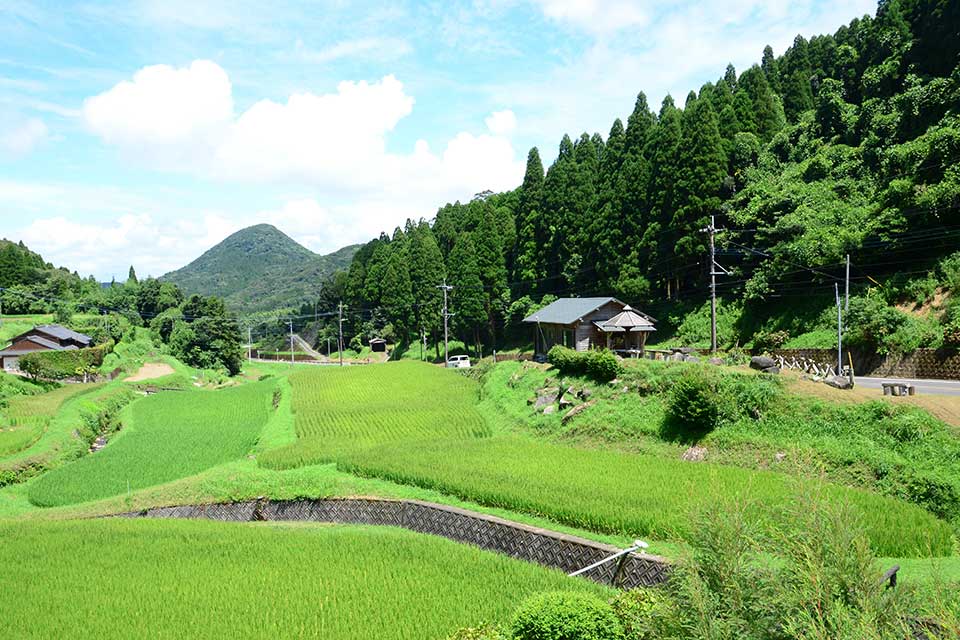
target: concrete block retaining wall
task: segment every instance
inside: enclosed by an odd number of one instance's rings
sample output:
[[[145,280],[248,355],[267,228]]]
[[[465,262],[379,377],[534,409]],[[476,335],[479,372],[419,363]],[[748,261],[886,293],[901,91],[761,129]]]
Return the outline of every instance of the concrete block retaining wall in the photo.
[[[395,526],[422,533],[436,535],[571,573],[620,551],[616,547],[459,508],[414,500],[397,500],[345,498],[285,501],[262,500],[234,503],[164,507],[123,514],[119,517],[176,518],[200,518],[224,521],[304,521]],[[668,577],[670,566],[663,558],[642,554],[629,554],[581,575],[600,583],[627,589],[640,586],[649,587],[663,583]]]

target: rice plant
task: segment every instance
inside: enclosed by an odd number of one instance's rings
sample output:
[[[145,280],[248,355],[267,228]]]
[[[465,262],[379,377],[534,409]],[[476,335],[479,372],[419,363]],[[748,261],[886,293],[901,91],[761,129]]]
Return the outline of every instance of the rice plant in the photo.
[[[149,638],[324,638],[340,640],[418,640],[443,637],[476,620],[505,623],[518,603],[531,594],[563,588],[610,598],[612,591],[579,578],[568,578],[560,572],[443,539],[392,528],[335,527],[320,525],[261,525],[195,521],[117,520],[0,524],[0,566],[0,591],[3,595],[0,638],[61,638],[78,636],[106,639]]]
[[[130,407],[124,428],[116,438],[101,451],[47,473],[30,488],[29,499],[38,506],[58,506],[102,498],[192,475],[217,464],[239,458],[252,449],[262,428],[269,418],[275,382],[267,381],[218,391],[169,392],[142,399]]]

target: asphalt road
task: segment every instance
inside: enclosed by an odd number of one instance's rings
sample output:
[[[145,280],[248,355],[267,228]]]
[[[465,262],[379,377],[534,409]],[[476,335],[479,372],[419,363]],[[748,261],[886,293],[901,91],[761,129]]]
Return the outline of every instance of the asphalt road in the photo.
[[[862,387],[880,389],[883,382],[903,382],[913,384],[916,388],[917,394],[939,395],[960,396],[960,381],[950,380],[917,379],[874,377],[858,377],[855,377],[855,384]]]

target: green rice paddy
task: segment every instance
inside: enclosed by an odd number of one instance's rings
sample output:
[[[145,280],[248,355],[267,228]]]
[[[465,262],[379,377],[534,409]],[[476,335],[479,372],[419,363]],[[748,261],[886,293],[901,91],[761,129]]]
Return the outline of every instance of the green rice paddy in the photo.
[[[272,410],[271,404],[275,382],[267,381],[216,391],[168,392],[140,400],[129,407],[123,431],[101,451],[49,472],[35,482],[28,493],[31,503],[45,507],[72,504],[117,495],[195,474],[217,464],[240,458],[252,449]]]
[[[258,525],[199,521],[97,520],[29,524],[0,524],[0,591],[3,595],[0,638],[43,638],[84,637],[105,639],[152,638],[254,638],[305,637],[367,640],[442,639],[458,628],[481,621],[506,622],[515,606],[529,594],[563,588],[610,597],[613,592],[585,580],[566,577],[560,572],[438,538],[397,529],[307,525]]]

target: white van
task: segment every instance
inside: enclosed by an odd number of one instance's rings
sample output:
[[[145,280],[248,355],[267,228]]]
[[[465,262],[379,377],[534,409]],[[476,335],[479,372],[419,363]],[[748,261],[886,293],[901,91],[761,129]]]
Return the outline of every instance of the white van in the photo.
[[[456,355],[448,358],[447,367],[450,368],[471,368],[471,363],[469,357],[465,355]]]

